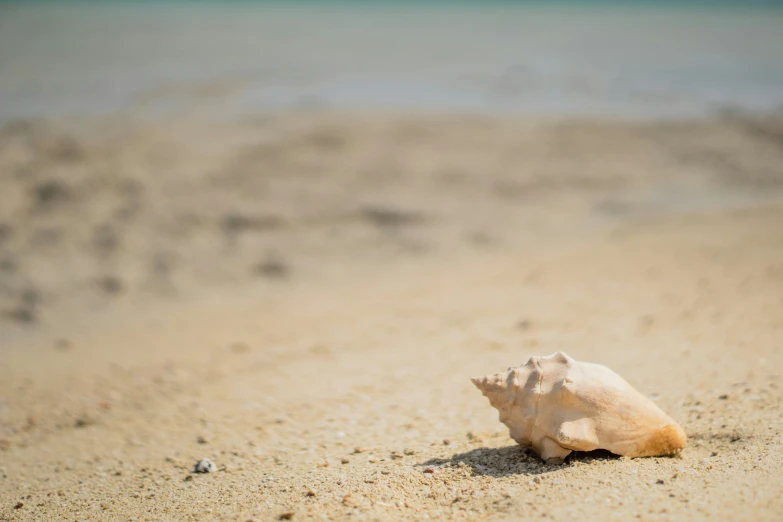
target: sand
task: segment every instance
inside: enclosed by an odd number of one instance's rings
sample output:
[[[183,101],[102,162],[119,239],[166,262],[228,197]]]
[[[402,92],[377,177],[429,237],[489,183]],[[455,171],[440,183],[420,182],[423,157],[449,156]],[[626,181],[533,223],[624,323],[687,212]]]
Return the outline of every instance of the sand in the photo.
[[[783,350],[783,125],[773,117],[669,122],[569,119],[525,119],[402,114],[305,112],[223,121],[194,118],[121,115],[99,119],[16,122],[0,129],[0,520],[79,520],[472,519],[675,519],[780,520],[783,512]],[[680,458],[621,459],[604,452],[573,455],[563,466],[548,466],[510,441],[495,412],[468,379],[558,351],[612,367],[680,423],[690,439]],[[202,457],[215,462],[215,473],[190,473]]]

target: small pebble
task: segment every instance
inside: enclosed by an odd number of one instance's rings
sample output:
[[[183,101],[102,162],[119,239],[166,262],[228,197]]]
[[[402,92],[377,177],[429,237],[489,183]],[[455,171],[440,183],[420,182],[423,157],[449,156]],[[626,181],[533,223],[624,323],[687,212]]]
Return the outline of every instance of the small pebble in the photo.
[[[210,473],[215,472],[216,468],[213,462],[208,459],[202,459],[196,463],[194,470],[197,473]]]
[[[294,517],[295,513],[293,512],[285,512],[287,513],[283,513],[277,517],[281,520],[290,520]]]

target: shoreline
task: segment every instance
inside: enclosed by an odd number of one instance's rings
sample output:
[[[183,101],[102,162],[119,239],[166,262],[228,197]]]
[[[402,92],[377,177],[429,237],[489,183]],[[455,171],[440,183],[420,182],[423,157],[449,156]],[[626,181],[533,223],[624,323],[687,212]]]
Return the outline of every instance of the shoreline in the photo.
[[[189,3],[187,8],[135,3],[103,8],[90,4],[60,9],[50,4],[8,9],[0,23],[0,47],[2,116],[14,117],[146,109],[244,113],[290,107],[331,107],[337,109],[413,108],[569,115],[573,113],[690,116],[702,116],[732,105],[750,111],[778,110],[783,104],[779,87],[783,79],[783,63],[775,50],[783,47],[779,29],[783,10],[752,11],[746,15],[731,11],[697,12],[668,7],[642,14],[609,8],[585,13],[522,7],[448,9],[407,4],[385,11],[380,7],[341,9],[334,4],[304,3],[294,9],[257,8],[242,2],[229,9],[208,8],[208,3]],[[726,50],[726,37],[737,43]],[[699,45],[685,45],[685,36]]]

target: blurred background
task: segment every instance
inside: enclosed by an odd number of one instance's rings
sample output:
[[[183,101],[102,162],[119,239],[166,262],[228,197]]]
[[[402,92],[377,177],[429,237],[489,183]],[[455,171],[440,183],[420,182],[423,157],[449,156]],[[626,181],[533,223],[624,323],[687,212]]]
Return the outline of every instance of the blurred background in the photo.
[[[107,1],[7,1],[0,4],[0,316],[4,336],[79,310],[104,311],[109,303],[182,296],[222,285],[268,285],[409,259],[523,245],[533,237],[583,233],[609,223],[669,213],[754,205],[779,197],[783,173],[783,4],[776,2],[293,1]]]
[[[233,114],[293,107],[319,107],[451,110],[535,114],[590,114],[636,116],[699,116],[729,106],[767,110],[783,104],[783,68],[780,57],[783,4],[775,1],[721,2],[699,1],[489,1],[305,1],[218,0],[154,2],[109,0],[52,2],[6,1],[1,5],[0,46],[2,118],[81,113],[104,113],[130,108],[172,109],[195,105]]]
[[[651,519],[781,520],[783,349],[783,2],[731,1],[312,0],[269,2],[249,0],[45,1],[0,0],[0,520],[142,520],[483,519],[622,520]],[[578,360],[606,364],[683,425],[690,440],[681,459],[616,459],[608,454],[575,455],[565,466],[547,466],[513,442],[494,411],[467,379],[562,350]],[[195,476],[195,463],[211,459],[217,472]]]

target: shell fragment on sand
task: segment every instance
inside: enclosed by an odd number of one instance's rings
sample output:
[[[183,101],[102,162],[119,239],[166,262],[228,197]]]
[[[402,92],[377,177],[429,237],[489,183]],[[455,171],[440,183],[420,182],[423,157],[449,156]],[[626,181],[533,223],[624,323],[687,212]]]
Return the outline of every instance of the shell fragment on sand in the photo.
[[[196,463],[194,469],[194,473],[211,473],[215,471],[216,467],[212,461],[208,459],[202,459]]]
[[[610,369],[602,365],[576,361],[564,353],[560,352],[549,356],[531,357],[526,364],[497,374],[471,379],[499,412],[499,419],[510,429],[510,436],[521,445],[533,448],[547,463],[560,463],[573,451],[607,450],[615,454],[630,457],[677,455],[686,444],[686,436],[681,427],[652,402]]]

